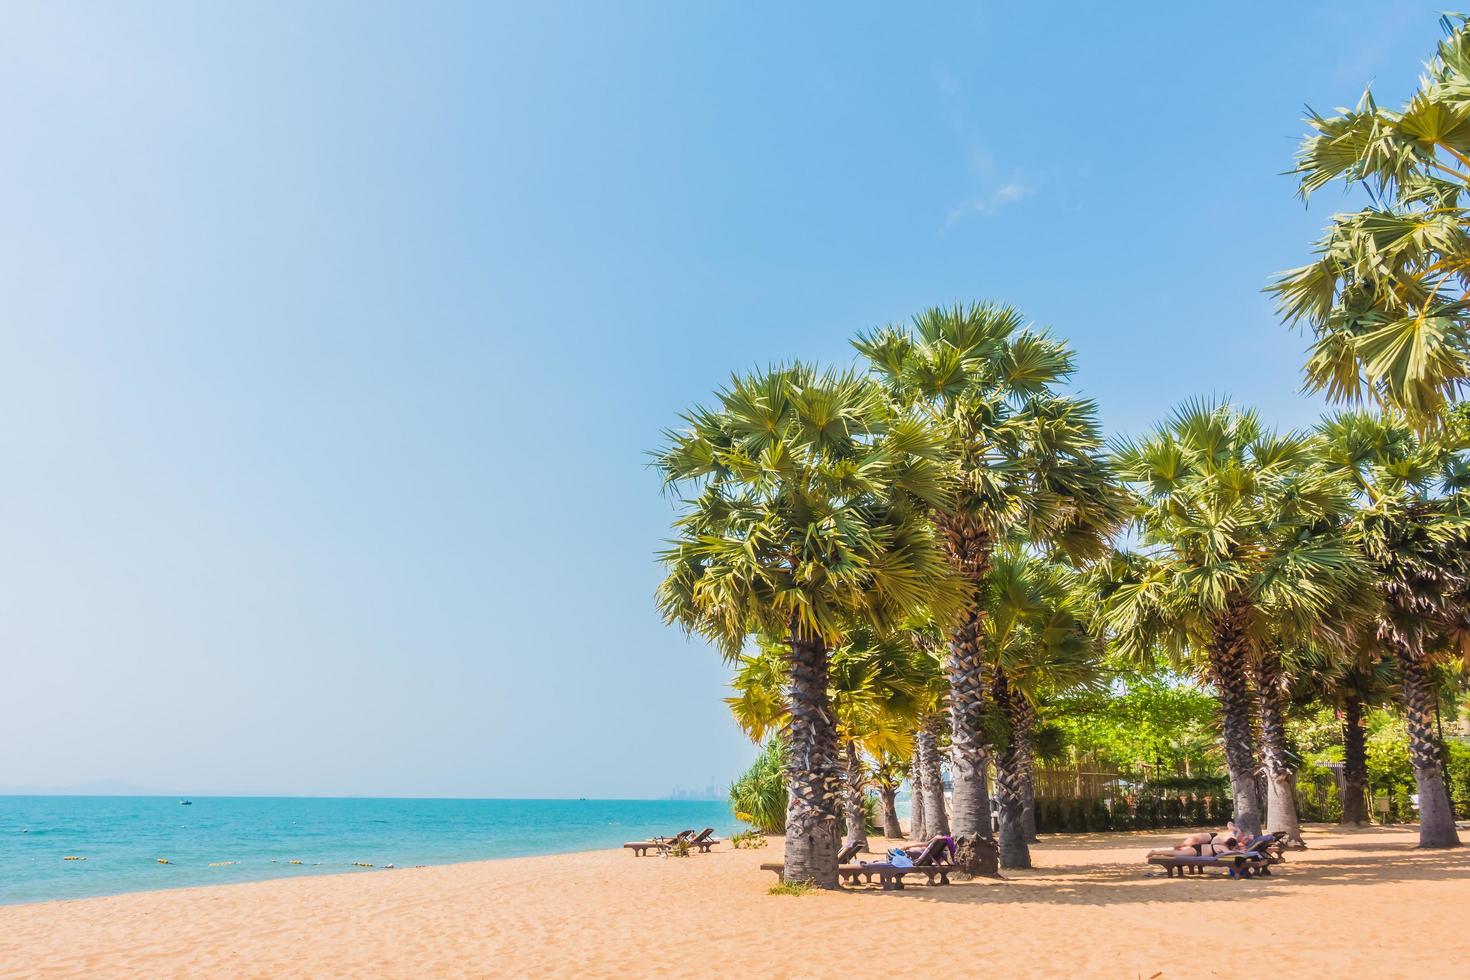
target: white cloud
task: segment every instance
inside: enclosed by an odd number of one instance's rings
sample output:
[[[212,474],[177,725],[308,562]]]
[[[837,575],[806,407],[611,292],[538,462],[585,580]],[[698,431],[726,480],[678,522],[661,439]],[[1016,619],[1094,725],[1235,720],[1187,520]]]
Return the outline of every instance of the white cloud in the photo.
[[[968,215],[977,214],[984,217],[988,217],[1009,206],[1014,205],[1032,194],[1034,189],[1030,184],[1017,177],[993,189],[984,195],[964,201],[951,210],[946,223],[951,226]]]

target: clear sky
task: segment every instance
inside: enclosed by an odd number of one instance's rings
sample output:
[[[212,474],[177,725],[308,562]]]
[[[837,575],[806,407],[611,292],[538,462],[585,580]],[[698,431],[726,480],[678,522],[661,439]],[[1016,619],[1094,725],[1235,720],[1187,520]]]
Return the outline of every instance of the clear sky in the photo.
[[[1007,300],[1076,343],[1080,390],[1098,400],[1110,431],[1135,432],[1188,396],[1227,393],[1286,425],[1309,423],[1321,408],[1297,394],[1303,340],[1280,326],[1261,288],[1271,272],[1299,263],[1340,195],[1302,207],[1287,176],[1303,107],[1350,104],[1370,79],[1391,100],[1408,91],[1439,35],[1431,3],[1365,1],[1249,4],[522,4],[8,4],[0,61],[0,787],[116,780],[178,792],[635,797],[730,780],[753,754],[722,705],[728,671],[711,650],[660,624],[652,602],[658,548],[673,511],[643,457],[681,408],[708,395],[732,370],[792,357],[847,362],[852,332],[960,298]]]

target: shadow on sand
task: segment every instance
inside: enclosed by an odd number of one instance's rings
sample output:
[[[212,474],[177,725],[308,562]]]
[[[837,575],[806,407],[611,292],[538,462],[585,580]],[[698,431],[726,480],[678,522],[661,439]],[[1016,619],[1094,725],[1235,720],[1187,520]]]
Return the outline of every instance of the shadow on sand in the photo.
[[[1311,846],[1306,850],[1288,851],[1286,864],[1274,866],[1272,875],[1245,880],[1228,878],[1223,871],[1173,880],[1142,863],[1147,849],[1166,845],[1158,833],[1081,834],[1034,844],[1033,854],[1107,851],[1110,858],[1121,851],[1135,850],[1137,859],[1041,866],[1033,870],[1004,872],[1004,880],[979,880],[946,887],[911,884],[899,893],[859,888],[853,893],[896,901],[919,901],[952,904],[1051,904],[1074,905],[1251,901],[1265,895],[1285,895],[1326,884],[1366,885],[1402,881],[1470,880],[1470,849],[1420,850],[1404,837],[1404,827],[1348,830],[1331,827],[1333,839]],[[1182,837],[1188,830],[1171,832]]]

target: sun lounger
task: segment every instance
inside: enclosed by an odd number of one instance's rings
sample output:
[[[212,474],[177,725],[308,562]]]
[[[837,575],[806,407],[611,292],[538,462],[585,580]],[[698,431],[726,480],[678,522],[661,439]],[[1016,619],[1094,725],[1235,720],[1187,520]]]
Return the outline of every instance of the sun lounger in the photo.
[[[1248,841],[1243,850],[1222,852],[1215,855],[1151,855],[1146,863],[1166,868],[1167,877],[1184,877],[1188,874],[1202,875],[1205,868],[1224,867],[1231,878],[1249,878],[1258,875],[1271,875],[1271,865],[1285,862],[1285,832],[1280,831],[1257,836]]]
[[[1155,855],[1148,857],[1147,863],[1165,868],[1167,877],[1184,877],[1188,874],[1201,875],[1206,868],[1225,868],[1230,878],[1248,878],[1254,874],[1256,866],[1263,862],[1262,856],[1253,852],[1239,852],[1233,851],[1212,856],[1204,855],[1200,856],[1190,855],[1181,856]]]
[[[703,853],[708,853],[713,845],[723,842],[721,840],[712,836],[714,832],[713,828],[707,827],[698,834],[690,838],[688,842],[692,847],[696,847]]]
[[[903,877],[910,875],[922,875],[928,884],[950,884],[948,873],[952,868],[942,865],[896,867],[886,862],[863,864],[845,864],[838,867],[838,879],[847,885],[870,884],[876,879],[883,890],[902,890],[904,886]],[[785,863],[762,863],[760,869],[774,872],[778,879],[784,878]]]
[[[712,836],[715,830],[708,827],[696,834],[692,829],[683,831],[671,838],[654,838],[646,841],[628,842],[623,845],[625,849],[633,850],[636,856],[643,856],[650,851],[664,852],[682,842],[702,853],[708,853],[713,846],[723,841]]]
[[[636,842],[628,842],[623,845],[625,849],[633,850],[636,856],[644,856],[649,850],[664,851],[681,842],[692,841],[695,835],[695,830],[689,829],[680,832],[670,838],[655,837],[649,840]]]
[[[903,890],[904,878],[909,875],[922,875],[928,884],[950,884],[948,876],[950,866],[937,863],[946,846],[942,838],[936,838],[925,849],[913,866],[897,867],[886,861],[852,864],[847,863],[860,851],[860,844],[847,845],[838,855],[838,879],[848,885],[871,884],[876,878],[883,890]],[[784,877],[785,863],[762,863],[760,869],[774,872],[778,879]]]

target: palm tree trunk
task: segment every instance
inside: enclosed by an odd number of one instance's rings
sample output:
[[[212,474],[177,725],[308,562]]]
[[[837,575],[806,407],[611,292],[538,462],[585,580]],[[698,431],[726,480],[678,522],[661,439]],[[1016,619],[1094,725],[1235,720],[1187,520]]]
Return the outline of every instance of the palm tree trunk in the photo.
[[[989,566],[992,543],[991,534],[977,522],[961,515],[948,515],[938,522],[953,566],[971,586],[974,603],[964,622],[951,634],[949,664],[951,740],[951,772],[953,787],[953,833],[958,836],[991,836],[990,802],[987,785],[987,746],[983,726],[988,680],[983,644],[983,610],[980,597]]]
[[[1032,867],[1024,826],[1021,781],[1021,763],[1015,733],[1018,726],[1014,702],[1021,699],[1021,695],[1011,689],[1003,669],[997,668],[994,672],[992,696],[996,709],[1007,722],[1010,730],[1003,745],[997,747],[994,757],[996,780],[996,799],[999,817],[999,861],[1001,869],[1024,869]]]
[[[897,787],[888,783],[880,783],[878,789],[882,804],[883,830],[885,838],[901,840],[905,837],[898,817],[896,807],[896,793]]]
[[[850,741],[846,743],[846,777],[844,787],[844,819],[846,826],[844,847],[859,843],[863,851],[868,851],[865,798],[865,775],[859,754],[854,743]]]
[[[1294,793],[1294,774],[1288,758],[1282,700],[1280,652],[1274,649],[1266,649],[1254,666],[1262,731],[1262,749],[1267,785],[1267,819],[1270,830],[1286,832],[1286,842],[1304,847]]]
[[[1232,608],[1217,618],[1208,653],[1212,683],[1216,690],[1222,713],[1222,739],[1233,796],[1235,822],[1242,833],[1253,837],[1261,834],[1261,809],[1255,783],[1255,768],[1250,703],[1246,680],[1248,639],[1244,611]]]
[[[911,816],[909,834],[910,839],[919,840],[927,840],[929,836],[924,806],[923,769],[919,747],[919,734],[915,734],[915,748],[911,764],[910,775]]]
[[[945,805],[944,790],[937,746],[938,736],[938,720],[930,718],[916,737],[923,777],[924,809],[927,835],[949,835],[951,831]]]
[[[1355,695],[1349,695],[1344,702],[1342,729],[1344,749],[1344,787],[1341,823],[1345,824],[1362,825],[1368,822],[1366,794],[1367,780],[1367,762],[1366,735],[1363,724],[1363,707],[1361,699]]]
[[[808,636],[793,617],[790,646],[791,669],[788,690],[790,720],[786,728],[788,795],[784,881],[810,881],[822,888],[837,888],[835,803],[838,781],[836,730],[828,699],[828,649],[821,638]]]
[[[1421,651],[1408,643],[1395,643],[1401,679],[1402,696],[1410,745],[1410,761],[1414,771],[1419,796],[1420,833],[1419,848],[1455,847],[1460,845],[1449,797],[1443,776],[1433,724],[1436,695]]]
[[[1039,838],[1036,829],[1034,787],[1034,756],[1032,739],[1036,721],[1036,711],[1027,698],[1015,698],[1013,702],[1015,720],[1012,736],[1016,744],[1020,765],[1023,812],[1023,831],[1027,842],[1038,842]]]

